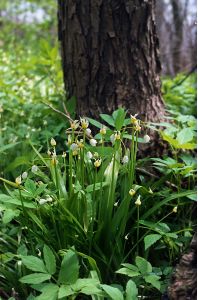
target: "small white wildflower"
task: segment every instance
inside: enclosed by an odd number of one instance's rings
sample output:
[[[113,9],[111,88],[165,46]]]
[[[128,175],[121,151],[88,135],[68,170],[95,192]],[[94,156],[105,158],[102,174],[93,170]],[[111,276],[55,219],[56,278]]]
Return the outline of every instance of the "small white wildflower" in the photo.
[[[124,164],[127,164],[129,161],[129,157],[126,155],[125,155],[122,160],[123,165]]]
[[[107,134],[106,133],[106,127],[104,125],[100,130],[100,134],[103,135]]]
[[[40,249],[37,249],[38,253],[38,255],[40,258],[42,254],[41,253]]]
[[[129,233],[126,235],[125,235],[124,239],[127,240],[128,240]]]
[[[148,135],[144,135],[143,140],[144,138],[145,143],[149,143],[150,141],[150,136]]]
[[[83,129],[87,129],[89,125],[89,121],[88,120],[84,118],[80,118],[81,125]]]
[[[33,165],[31,169],[32,172],[34,173],[38,171],[38,167],[35,165]]]
[[[136,119],[137,114],[133,115],[135,116],[131,115],[130,116],[131,123],[134,125],[137,125],[138,123],[137,117]]]
[[[98,142],[94,139],[91,139],[90,142],[91,146],[95,147],[97,143]]]
[[[149,193],[152,194],[153,194],[153,192],[151,188],[149,188]]]
[[[75,149],[72,153],[73,156],[77,156],[78,155],[78,151],[76,150]]]
[[[48,194],[46,197],[46,199],[48,202],[52,202],[53,201],[52,196],[51,198]]]
[[[21,175],[19,176],[15,179],[15,183],[18,185],[20,185],[22,181],[22,179]]]
[[[88,127],[85,131],[88,136],[92,135],[91,134],[91,129],[89,128]]]
[[[134,189],[130,189],[129,191],[129,195],[133,197],[135,195],[136,191]]]
[[[175,206],[172,211],[175,213],[177,213],[177,206]]]
[[[48,202],[48,200],[46,199],[40,199],[39,202],[40,205],[42,205]]]
[[[94,163],[94,165],[96,168],[100,167],[102,160],[101,159],[97,159]]]
[[[70,147],[70,148],[72,151],[76,151],[78,149],[78,145],[76,143],[72,143]]]
[[[28,173],[26,171],[22,173],[22,179],[26,179],[28,175]]]
[[[115,142],[115,135],[113,133],[110,137],[110,140],[112,144]]]
[[[26,137],[27,140],[30,136],[30,134],[28,132],[25,137]]]
[[[114,205],[114,207],[117,207],[119,203],[120,202],[115,202]]]
[[[50,143],[52,147],[55,147],[56,146],[56,142],[54,138],[51,138],[51,139]]]
[[[31,131],[34,132],[37,130],[34,128],[32,128]]]
[[[120,132],[118,132],[120,131],[116,132],[114,136],[115,138],[115,140],[120,140],[121,138]]]
[[[52,155],[52,154],[50,150],[48,149],[47,153],[49,157],[50,156]]]
[[[141,127],[138,123],[135,127],[136,132],[137,131],[141,131]]]
[[[78,120],[74,120],[74,121],[70,123],[71,128],[75,130],[77,129],[79,125],[79,121]]]
[[[48,123],[47,120],[43,120],[43,124],[45,127]]]
[[[138,206],[140,206],[141,205],[140,194],[135,202],[135,205]]]
[[[65,158],[66,156],[66,152],[63,152],[62,157]]]
[[[89,150],[86,155],[87,155],[88,160],[91,160],[93,157],[93,155]]]

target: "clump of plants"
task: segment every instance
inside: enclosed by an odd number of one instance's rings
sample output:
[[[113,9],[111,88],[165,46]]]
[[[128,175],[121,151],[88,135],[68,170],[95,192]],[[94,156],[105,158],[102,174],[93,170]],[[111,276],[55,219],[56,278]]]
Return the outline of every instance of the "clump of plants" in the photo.
[[[137,299],[138,295],[157,297],[166,289],[168,279],[172,270],[170,266],[178,255],[188,244],[193,232],[193,201],[195,197],[193,172],[182,173],[180,169],[181,165],[179,156],[175,157],[174,166],[167,163],[167,157],[159,161],[152,158],[137,160],[138,143],[150,143],[150,136],[141,134],[142,129],[148,126],[135,116],[127,117],[127,113],[122,107],[111,115],[101,114],[102,123],[89,118],[74,120],[70,119],[70,126],[66,131],[66,143],[59,147],[56,137],[51,137],[48,143],[49,147],[45,152],[30,142],[30,146],[35,154],[29,165],[25,165],[14,181],[1,177],[4,187],[0,196],[0,203],[2,223],[1,228],[1,266],[0,271],[3,291],[8,295],[12,294],[19,298],[34,299],[75,299],[79,295],[84,299],[89,296],[93,299]],[[152,166],[164,175],[160,177],[150,171]],[[179,183],[188,175],[190,179],[187,186]],[[98,129],[98,133],[93,137],[90,123]]]

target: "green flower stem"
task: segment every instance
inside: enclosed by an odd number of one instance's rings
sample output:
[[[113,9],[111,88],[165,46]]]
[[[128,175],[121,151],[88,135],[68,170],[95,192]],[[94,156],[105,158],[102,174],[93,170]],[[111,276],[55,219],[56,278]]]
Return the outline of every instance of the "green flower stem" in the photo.
[[[137,209],[137,255],[139,255],[139,242],[138,244],[139,238],[139,212],[140,208],[138,204]]]

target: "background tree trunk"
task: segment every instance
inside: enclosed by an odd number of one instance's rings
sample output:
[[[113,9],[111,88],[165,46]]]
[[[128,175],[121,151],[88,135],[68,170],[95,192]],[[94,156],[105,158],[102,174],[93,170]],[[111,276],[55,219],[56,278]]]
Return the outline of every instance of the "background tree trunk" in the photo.
[[[143,120],[159,121],[164,113],[164,105],[161,97],[160,88],[160,80],[159,73],[161,68],[159,58],[158,49],[159,47],[156,32],[154,10],[155,0],[58,0],[59,37],[61,44],[65,86],[69,96],[75,95],[77,99],[77,104],[78,114],[82,116],[89,116],[97,118],[100,112],[110,113],[119,106],[123,106],[127,108],[131,114],[138,113],[140,118]]]
[[[182,11],[181,2],[180,4],[178,0],[171,0],[172,10],[173,14],[174,34],[173,40],[172,43],[173,63],[173,66],[175,74],[177,74],[181,69],[181,59],[180,61],[181,54],[181,50],[183,39],[183,24],[184,14],[183,16]]]

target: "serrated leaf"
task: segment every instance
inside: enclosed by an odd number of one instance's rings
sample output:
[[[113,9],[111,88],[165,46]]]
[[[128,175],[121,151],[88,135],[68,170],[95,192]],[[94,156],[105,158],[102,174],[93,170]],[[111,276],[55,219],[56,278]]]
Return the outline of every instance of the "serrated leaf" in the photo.
[[[146,250],[159,240],[161,237],[161,235],[159,234],[149,234],[151,235],[147,235],[144,239],[145,249]]]
[[[135,262],[138,268],[142,274],[144,274],[152,272],[152,267],[150,263],[148,261],[141,257],[137,256],[135,260]]]
[[[47,270],[45,266],[43,261],[40,259],[34,256],[22,256],[22,263],[29,269],[33,271],[47,273]]]
[[[44,256],[44,260],[46,267],[47,270],[51,275],[55,273],[56,271],[56,262],[55,257],[53,253],[50,248],[46,245],[44,245],[43,252]]]
[[[58,282],[64,284],[70,284],[75,283],[78,278],[79,274],[79,267],[78,258],[75,252],[71,250],[69,250],[64,256],[63,260],[61,264],[61,268],[59,273]]]
[[[30,284],[38,284],[50,279],[51,277],[51,275],[50,274],[40,273],[35,273],[33,274],[27,275],[19,279],[20,282]]]
[[[42,294],[35,298],[38,300],[57,300],[58,293],[59,289],[59,286],[54,284],[50,284],[52,283],[48,284],[47,284],[41,289],[42,293]]]
[[[115,300],[122,300],[124,299],[122,294],[120,290],[114,287],[108,285],[102,284],[100,285],[102,288],[110,298],[110,299]]]
[[[64,285],[60,286],[58,294],[58,299],[63,299],[61,298],[67,297],[71,295],[75,294],[75,293],[72,289],[70,285]]]
[[[20,215],[20,211],[18,210],[8,209],[7,208],[4,212],[2,219],[3,223],[6,224],[13,220],[14,218]]]
[[[136,285],[135,282],[134,282],[131,280],[130,279],[127,283],[126,288],[126,300],[137,300],[138,298],[138,290]]]

